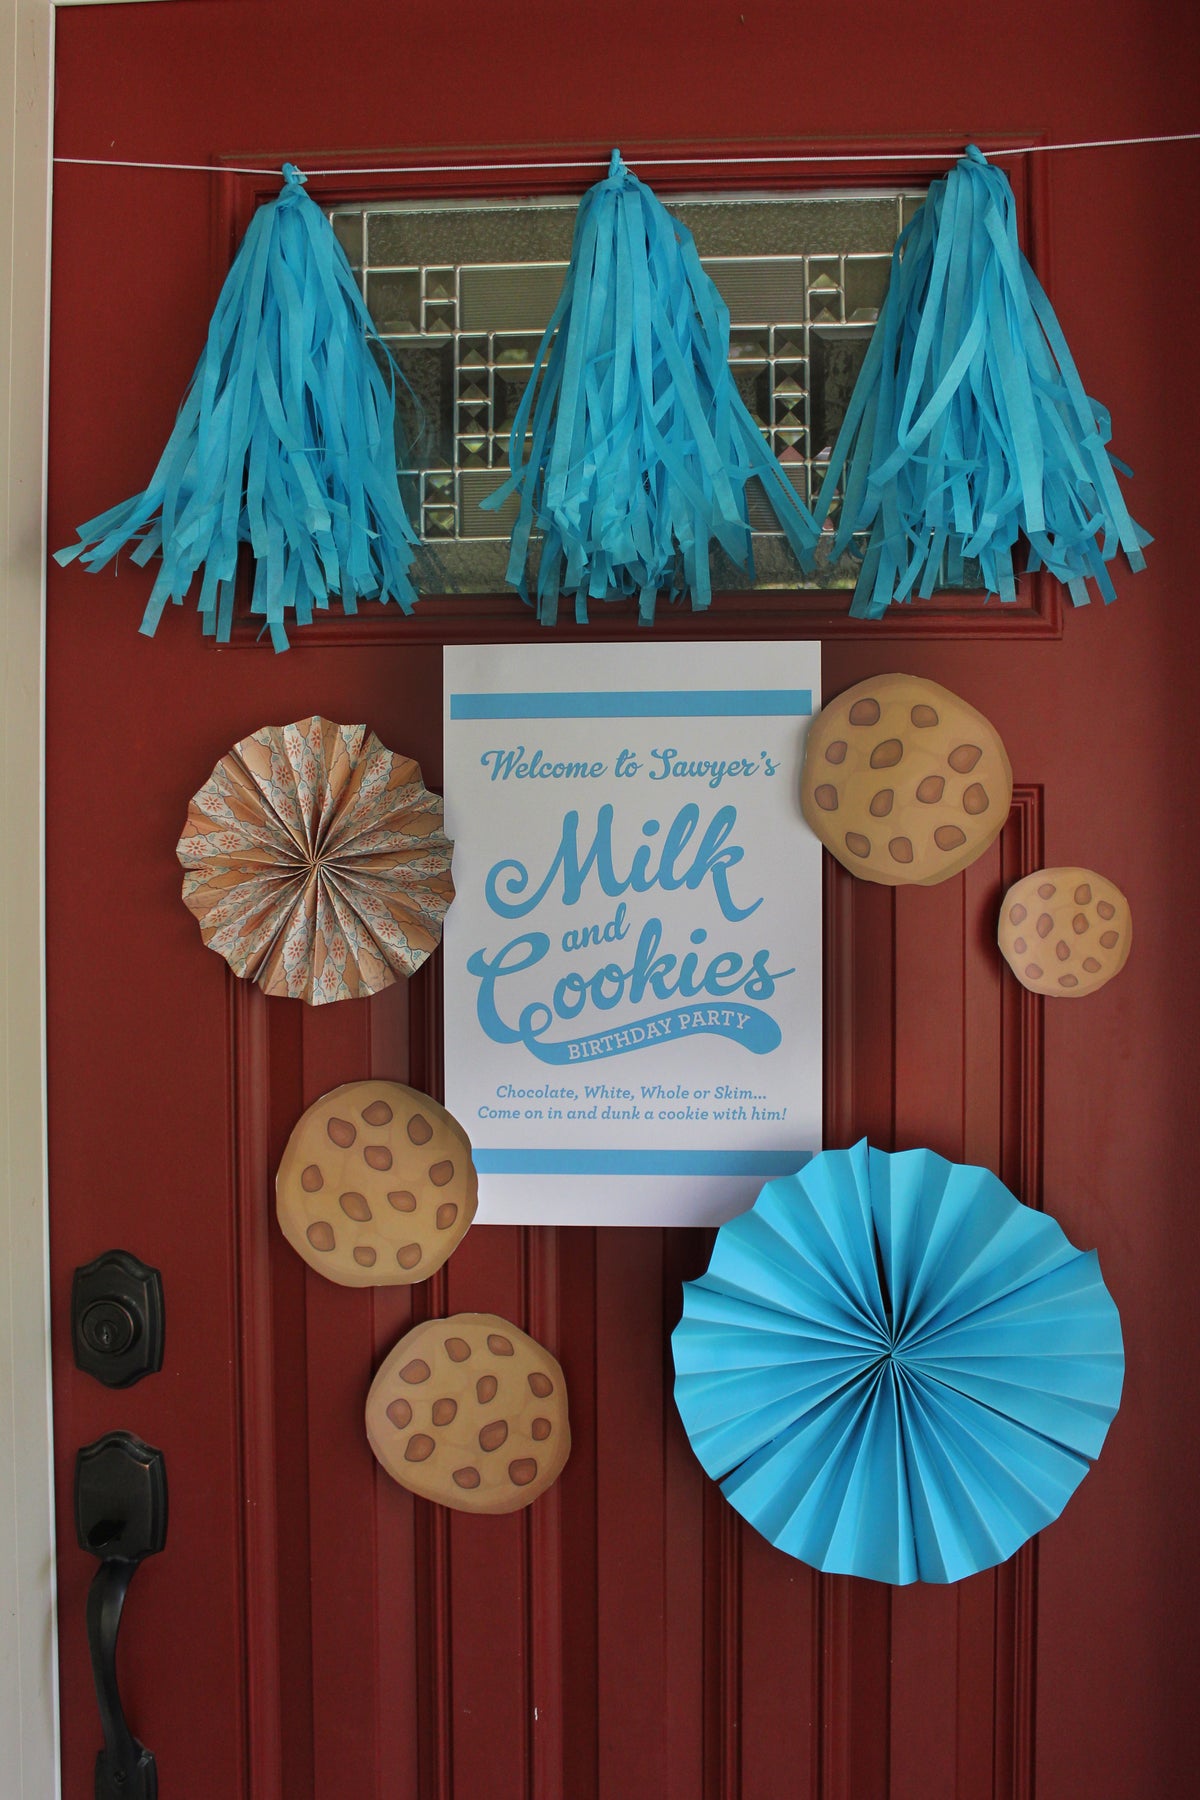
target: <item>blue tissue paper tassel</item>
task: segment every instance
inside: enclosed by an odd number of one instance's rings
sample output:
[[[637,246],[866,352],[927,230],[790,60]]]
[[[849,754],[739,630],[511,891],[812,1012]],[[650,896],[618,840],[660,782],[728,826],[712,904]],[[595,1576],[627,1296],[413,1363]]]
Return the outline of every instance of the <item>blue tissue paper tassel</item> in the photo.
[[[288,163],[280,196],[256,212],[218,299],[205,347],[165,449],[146,491],[78,527],[80,542],[56,554],[63,565],[77,557],[94,572],[134,541],[133,560],[144,565],[158,552],[162,560],[140,629],[152,636],[168,600],[180,605],[203,569],[197,601],[205,634],[229,641],[239,544],[249,543],[256,561],[251,612],[264,620],[276,650],[287,649],[286,615],[303,625],[335,595],[352,615],[359,598],[393,599],[408,614],[417,597],[408,574],[417,543],[397,486],[394,387],[371,353],[375,330],[330,221],[303,190],[304,175]]]
[[[560,593],[575,594],[576,619],[586,622],[588,600],[637,594],[640,621],[649,625],[660,590],[677,599],[688,591],[696,611],[710,604],[709,544],[714,538],[740,566],[753,568],[745,484],[757,476],[796,555],[809,568],[818,533],[815,519],[798,497],[744,404],[729,369],[729,312],[701,263],[691,234],[627,168],[615,150],[608,177],[588,191],[579,207],[569,268],[510,434],[510,478],[482,504],[497,509],[514,492],[521,498],[506,579],[529,601],[527,570],[533,528],[542,534],[536,605],[541,623],[555,624]]]
[[[889,289],[823,482],[816,514],[824,523],[840,482],[844,490],[831,559],[851,548],[854,533],[869,533],[851,610],[856,617],[881,617],[890,602],[929,597],[936,583],[962,585],[964,559],[978,559],[986,589],[1008,602],[1017,596],[1011,553],[1021,532],[1029,540],[1029,569],[1045,567],[1066,586],[1075,605],[1087,604],[1092,579],[1107,603],[1116,596],[1107,565],[1120,547],[1133,571],[1145,567],[1141,547],[1153,540],[1129,515],[1114,472],[1131,473],[1106,448],[1112,432],[1108,412],[1085,394],[1066,341],[1045,293],[1018,246],[1014,198],[1007,178],[972,145],[953,170],[937,182],[895,246]]]

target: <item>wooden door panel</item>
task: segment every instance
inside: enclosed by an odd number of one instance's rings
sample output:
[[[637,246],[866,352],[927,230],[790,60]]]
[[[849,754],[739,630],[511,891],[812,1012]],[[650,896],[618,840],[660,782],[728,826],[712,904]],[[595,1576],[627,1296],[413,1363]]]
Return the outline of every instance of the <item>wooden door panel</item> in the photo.
[[[1011,1772],[1028,1752],[1030,1687],[1014,1688],[1014,1645],[1028,1643],[1030,1552],[956,1587],[901,1590],[821,1576],[774,1551],[726,1506],[694,1460],[670,1401],[669,1333],[679,1313],[680,1283],[705,1267],[712,1236],[702,1231],[476,1228],[440,1275],[413,1290],[342,1290],[309,1273],[274,1233],[243,1235],[241,1255],[270,1261],[270,1283],[241,1282],[242,1343],[255,1339],[250,1309],[269,1307],[271,1406],[246,1421],[246,1485],[274,1482],[277,1550],[254,1574],[247,1649],[251,1669],[276,1663],[283,1718],[276,1764],[261,1750],[255,1794],[338,1794],[340,1782],[379,1796],[462,1795],[770,1796],[785,1765],[800,1796],[862,1793],[867,1770],[887,1769],[891,1794],[943,1800],[1022,1792]],[[870,887],[830,868],[828,1038],[871,1049],[845,1063],[830,1092],[831,1136],[855,1110],[864,1079],[892,1095],[893,1113],[874,1127],[878,1141],[933,1141],[948,1155],[991,1161],[1017,1183],[1038,1154],[1036,1002],[999,976],[977,924],[1040,839],[1040,791],[1019,788],[1009,826],[985,859],[934,892],[935,931],[924,929],[919,895]],[[378,1471],[361,1431],[362,1400],[375,1368],[412,1321],[463,1309],[508,1314],[558,1348],[570,1384],[575,1453],[557,1489],[531,1512],[493,1521],[446,1514],[413,1500]],[[255,1221],[270,1212],[270,1173],[297,1114],[332,1085],[373,1074],[437,1084],[439,985],[437,964],[373,1001],[314,1010],[275,1005],[225,979],[233,1027],[239,1132],[272,1152],[256,1161],[243,1204]],[[929,972],[933,951],[964,976],[949,988]],[[272,1733],[268,1707],[251,1730]]]

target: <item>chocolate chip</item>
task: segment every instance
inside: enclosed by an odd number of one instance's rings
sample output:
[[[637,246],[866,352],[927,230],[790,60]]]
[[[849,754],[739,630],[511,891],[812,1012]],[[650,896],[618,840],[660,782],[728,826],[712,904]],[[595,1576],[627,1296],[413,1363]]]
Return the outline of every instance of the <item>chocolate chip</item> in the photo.
[[[384,1100],[380,1099],[371,1103],[362,1111],[361,1116],[366,1123],[374,1127],[382,1127],[391,1122],[393,1115],[391,1107]]]
[[[1052,883],[1044,883],[1038,886],[1038,896],[1044,900],[1054,896],[1056,892],[1056,886]]]
[[[856,726],[869,726],[877,723],[880,716],[880,708],[878,702],[872,698],[861,698],[852,705],[848,715],[850,723]]]
[[[1084,883],[1077,887],[1074,893],[1074,899],[1076,903],[1081,906],[1089,904],[1092,897],[1092,892],[1090,884]]]
[[[1102,947],[1107,949],[1111,949],[1115,947],[1119,941],[1119,933],[1115,930],[1110,930],[1101,934],[1099,941]]]
[[[422,1462],[430,1457],[435,1449],[435,1441],[427,1435],[418,1433],[413,1435],[409,1440],[405,1450],[405,1459],[410,1462]]]
[[[488,1404],[495,1398],[498,1387],[498,1382],[496,1376],[488,1374],[478,1379],[476,1386],[476,1394],[478,1402],[484,1405]]]
[[[1090,923],[1085,914],[1081,913],[1077,913],[1072,920],[1072,928],[1076,935],[1081,935],[1088,931]]]
[[[341,1148],[348,1148],[354,1144],[357,1136],[356,1128],[348,1121],[335,1117],[328,1119],[326,1128],[327,1134],[335,1145]]]
[[[335,1235],[333,1229],[327,1222],[319,1221],[310,1225],[307,1229],[306,1236],[313,1248],[319,1251],[325,1252],[333,1250],[335,1246]]]
[[[300,1178],[302,1187],[305,1191],[310,1193],[318,1191],[323,1187],[323,1175],[319,1166],[315,1164],[310,1164],[303,1170]]]
[[[899,836],[889,841],[888,847],[891,857],[900,864],[910,864],[913,860],[913,847],[910,839],[904,836]]]
[[[965,790],[962,799],[963,810],[972,816],[980,814],[987,810],[990,804],[990,800],[986,790],[980,783],[974,783]]]
[[[359,1245],[354,1248],[353,1253],[354,1260],[362,1267],[373,1267],[376,1261],[376,1250],[369,1246]]]
[[[411,1242],[398,1248],[396,1252],[396,1260],[399,1266],[407,1270],[415,1268],[421,1260],[423,1254],[421,1245],[415,1242]]]
[[[948,754],[947,762],[955,773],[964,774],[973,770],[982,755],[982,748],[972,744],[964,744],[958,746]]]
[[[924,778],[918,785],[916,789],[916,799],[923,804],[934,804],[940,801],[944,792],[945,782],[943,777],[932,775]]]
[[[843,740],[835,740],[825,749],[825,757],[828,762],[834,765],[839,765],[844,761],[847,751],[847,743]]]
[[[1078,978],[1072,974],[1065,974],[1058,978],[1059,985],[1064,988],[1073,988],[1078,986]]]
[[[1036,928],[1039,937],[1044,939],[1051,933],[1054,927],[1053,917],[1048,913],[1043,913],[1038,918]]]
[[[447,1159],[434,1164],[428,1171],[430,1181],[436,1186],[443,1187],[451,1181],[454,1175],[454,1165],[452,1161]]]
[[[400,1370],[400,1378],[411,1384],[422,1383],[430,1377],[430,1366],[422,1359],[414,1358]]]
[[[845,835],[845,843],[851,853],[861,858],[867,857],[870,853],[870,840],[861,834],[848,831]]]
[[[497,1333],[490,1333],[487,1338],[487,1344],[489,1349],[494,1355],[508,1357],[514,1355],[514,1348],[512,1343],[507,1337]]]
[[[516,1460],[509,1464],[508,1473],[510,1480],[514,1485],[521,1486],[527,1485],[537,1478],[538,1468],[536,1460],[531,1457]]]
[[[931,706],[923,703],[919,703],[912,706],[910,710],[910,718],[913,726],[919,729],[931,728],[937,726],[939,722],[938,712]]]
[[[339,1204],[344,1213],[350,1218],[361,1223],[369,1222],[372,1217],[371,1209],[365,1197],[359,1193],[351,1191],[340,1194]]]
[[[961,846],[965,841],[965,834],[958,827],[950,825],[938,826],[934,833],[934,841],[940,849],[947,852]]]
[[[870,767],[877,769],[896,766],[902,759],[905,750],[901,740],[894,738],[879,742],[873,749],[870,758]]]
[[[1042,978],[1044,973],[1041,967],[1036,964],[1032,963],[1026,966],[1025,972],[1028,977],[1036,980]]]
[[[1101,971],[1103,966],[1099,960],[1090,956],[1085,958],[1082,965],[1084,970],[1090,973],[1096,973]]]
[[[1025,939],[1021,937],[1017,937],[1013,943],[1013,949],[1016,954],[1024,954],[1027,947]]]
[[[412,1421],[412,1408],[407,1400],[400,1398],[393,1401],[386,1409],[386,1415],[390,1422],[398,1429],[406,1428]]]
[[[452,1479],[460,1488],[471,1490],[478,1488],[481,1480],[479,1472],[472,1467],[462,1467],[453,1471]]]
[[[528,1385],[531,1391],[536,1397],[547,1398],[554,1390],[553,1382],[547,1375],[538,1371],[529,1374],[527,1378]]]
[[[484,1426],[478,1433],[478,1441],[481,1449],[486,1452],[493,1452],[506,1442],[508,1435],[508,1424],[503,1420],[495,1420]]]
[[[423,1115],[416,1113],[409,1120],[407,1126],[407,1133],[413,1144],[422,1145],[428,1142],[433,1136],[433,1128]]]
[[[458,1215],[458,1206],[454,1203],[447,1202],[439,1206],[436,1213],[436,1225],[439,1230],[449,1229],[454,1223]]]
[[[539,1417],[532,1420],[531,1433],[534,1440],[540,1442],[545,1441],[551,1435],[552,1429],[551,1421],[543,1417]]]
[[[1097,911],[1100,917],[1105,920],[1109,920],[1115,916],[1115,907],[1108,901],[1101,900],[1097,904]]]
[[[1024,921],[1027,916],[1027,911],[1025,907],[1018,902],[1010,910],[1009,916],[1010,920],[1013,925],[1019,925]]]
[[[832,784],[822,783],[814,789],[814,798],[817,805],[824,810],[831,811],[838,809],[838,791]]]
[[[396,1210],[410,1213],[416,1210],[417,1203],[415,1195],[407,1191],[389,1191],[387,1197],[389,1204]]]
[[[1056,957],[1061,961],[1066,961],[1070,959],[1071,952],[1070,947],[1065,940],[1060,939],[1056,945]]]
[[[872,798],[869,805],[869,810],[872,816],[878,818],[887,816],[891,812],[894,801],[894,789],[881,789]]]
[[[445,1340],[444,1347],[447,1354],[453,1362],[460,1363],[470,1358],[472,1351],[471,1345],[465,1340],[459,1337],[452,1337]]]
[[[435,1426],[444,1427],[453,1421],[456,1416],[458,1410],[456,1401],[447,1397],[436,1400],[432,1408],[432,1420]]]
[[[378,1145],[366,1146],[363,1152],[364,1159],[370,1168],[379,1172],[384,1172],[390,1169],[393,1163],[392,1153],[386,1146]]]

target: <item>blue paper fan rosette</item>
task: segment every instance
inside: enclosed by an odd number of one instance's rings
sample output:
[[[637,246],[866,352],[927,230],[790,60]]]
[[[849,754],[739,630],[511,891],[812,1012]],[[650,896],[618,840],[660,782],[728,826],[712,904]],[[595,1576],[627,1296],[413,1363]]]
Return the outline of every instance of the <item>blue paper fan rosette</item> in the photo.
[[[1125,1367],[1120,1322],[1094,1253],[1075,1250],[1054,1220],[1021,1204],[989,1170],[949,1162],[928,1150],[883,1153],[862,1142],[851,1150],[822,1152],[796,1175],[767,1183],[751,1210],[720,1227],[707,1274],[685,1285],[683,1315],[673,1335],[677,1404],[698,1459],[737,1510],[775,1546],[825,1572],[855,1574],[897,1584],[953,1581],[995,1565],[1058,1516],[1098,1454],[1120,1399]]]

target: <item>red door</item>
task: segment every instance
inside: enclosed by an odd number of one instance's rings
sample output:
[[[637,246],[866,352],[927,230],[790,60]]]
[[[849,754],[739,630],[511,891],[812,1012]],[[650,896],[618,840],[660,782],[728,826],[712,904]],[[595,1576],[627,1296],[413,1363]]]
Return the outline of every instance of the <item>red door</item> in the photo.
[[[1190,1790],[1196,1436],[1186,1412],[1198,1372],[1190,1296],[1200,1272],[1189,1177],[1196,844],[1189,811],[1196,620],[1188,556],[1195,487],[1195,342],[1183,319],[1197,248],[1180,230],[1196,173],[1194,146],[1065,153],[1015,168],[1027,230],[1087,383],[1113,408],[1119,451],[1136,466],[1135,512],[1157,536],[1144,577],[1119,577],[1120,603],[1065,618],[1050,584],[1029,583],[1011,615],[950,601],[875,625],[849,626],[841,599],[730,599],[656,628],[685,638],[825,636],[827,691],[897,666],[957,688],[998,725],[1015,764],[1014,815],[991,854],[942,888],[898,895],[828,870],[826,1141],[919,1145],[990,1166],[1100,1256],[1123,1316],[1129,1363],[1125,1400],[1100,1462],[1060,1521],[1003,1567],[946,1590],[817,1577],[744,1528],[693,1460],[671,1404],[667,1337],[708,1240],[687,1231],[476,1228],[444,1272],[416,1290],[344,1291],[309,1275],[273,1227],[272,1172],[299,1111],[334,1084],[375,1073],[440,1091],[438,963],[374,1000],[315,1009],[265,999],[201,947],[173,854],[188,799],[227,747],[256,727],[313,713],[368,724],[440,786],[441,642],[531,639],[533,619],[513,598],[425,602],[415,615],[317,625],[280,658],[244,637],[220,653],[201,640],[194,614],[172,612],[152,642],[135,633],[151,577],[125,563],[115,581],[52,568],[47,656],[50,1119],[64,1793],[88,1794],[99,1731],[82,1623],[93,1561],[75,1548],[70,1479],[78,1446],[124,1427],[165,1451],[171,1506],[167,1547],[135,1577],[121,1641],[121,1687],[133,1727],[157,1755],[163,1800],[242,1795],[258,1800],[661,1800],[962,1800],[1176,1795]],[[65,9],[58,21],[60,155],[260,167],[528,161],[712,152],[678,187],[731,184],[722,154],[860,145],[910,161],[777,172],[772,185],[927,180],[921,150],[953,151],[963,128],[1053,142],[1187,129],[1195,61],[1136,1],[1001,4],[991,18],[884,2],[851,17],[784,4],[538,9],[501,0],[440,13],[360,0]],[[249,177],[62,166],[55,185],[50,541],[144,482],[169,428],[239,229],[273,184]],[[575,1454],[556,1490],[524,1514],[482,1521],[414,1502],[375,1468],[361,1424],[371,1372],[411,1320],[464,1308],[507,1314],[557,1351],[571,1385]],[[1086,1005],[1047,1008],[1001,977],[990,935],[1002,883],[1043,860],[1093,863],[1129,892],[1139,933],[1128,971]],[[74,1369],[67,1316],[72,1269],[118,1245],[163,1271],[167,1321],[163,1372],[122,1393]],[[577,191],[585,175],[464,175],[425,182],[442,193]],[[323,200],[423,191],[419,179],[314,181]],[[637,640],[625,615],[592,629]]]

